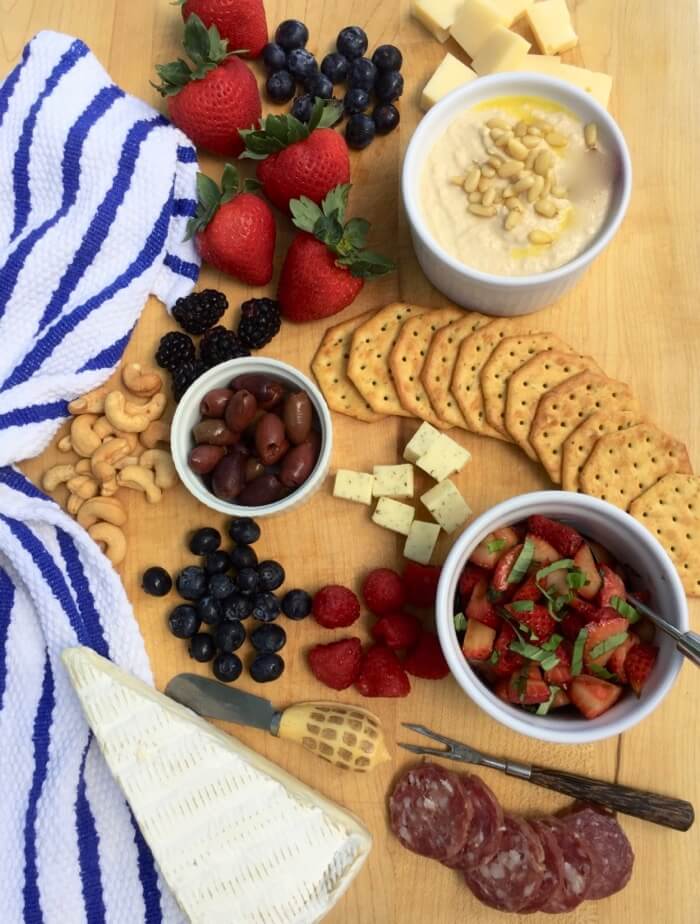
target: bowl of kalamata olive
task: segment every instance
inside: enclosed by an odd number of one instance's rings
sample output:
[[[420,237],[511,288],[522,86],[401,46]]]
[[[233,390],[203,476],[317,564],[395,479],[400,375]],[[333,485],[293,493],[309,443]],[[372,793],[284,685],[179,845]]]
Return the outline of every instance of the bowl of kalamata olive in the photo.
[[[171,452],[179,477],[190,493],[210,508],[235,516],[270,516],[285,512],[305,502],[322,484],[327,473],[332,447],[332,422],[325,400],[315,385],[294,367],[273,358],[238,358],[215,366],[192,384],[179,403],[171,427]]]

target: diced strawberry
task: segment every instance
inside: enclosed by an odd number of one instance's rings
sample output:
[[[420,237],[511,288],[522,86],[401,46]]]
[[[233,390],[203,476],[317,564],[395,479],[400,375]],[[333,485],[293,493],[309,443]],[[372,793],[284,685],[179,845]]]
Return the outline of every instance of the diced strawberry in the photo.
[[[567,581],[567,570],[563,568],[554,571],[543,577],[540,582],[546,588],[554,592],[559,596],[566,596],[570,593],[570,588]]]
[[[571,646],[569,642],[565,641],[559,645],[554,653],[559,659],[559,663],[553,668],[544,672],[545,679],[549,684],[559,686],[570,683],[571,677]]]
[[[532,640],[536,643],[546,641],[553,633],[557,625],[556,621],[552,617],[545,606],[535,604],[530,612],[521,612],[513,609],[513,604],[507,604],[505,608],[516,622],[526,626],[532,636]]]
[[[412,605],[418,607],[433,607],[435,603],[437,588],[441,572],[441,566],[427,566],[412,562],[408,562],[404,569],[402,577],[407,600]]]
[[[583,539],[577,531],[563,523],[538,515],[528,517],[528,528],[531,533],[549,543],[563,557],[572,558],[583,543]]]
[[[584,647],[583,658],[584,666],[589,669],[593,665],[604,667],[612,655],[614,648],[592,658],[591,652],[603,642],[619,634],[624,636],[618,644],[622,644],[625,640],[630,623],[622,616],[597,622],[586,624],[587,635]]]
[[[476,585],[482,579],[488,580],[488,571],[468,562],[460,576],[458,587],[463,608],[466,607],[468,601]]]
[[[531,542],[534,548],[533,557],[534,562],[542,566],[549,564],[562,558],[553,547],[546,541],[540,537],[538,537],[529,532],[525,540]]]
[[[591,719],[595,718],[603,713],[616,703],[623,691],[622,687],[601,679],[586,674],[582,674],[573,678],[567,692],[572,702],[586,718]]]
[[[572,642],[576,640],[580,631],[589,620],[582,614],[572,609],[568,609],[565,616],[559,624],[558,630],[564,637]]]
[[[630,632],[627,639],[621,645],[614,649],[607,665],[607,669],[615,674],[622,684],[628,683],[628,678],[625,669],[625,660],[630,649],[639,643],[639,639],[634,633]]]
[[[624,669],[628,682],[638,698],[654,666],[658,653],[658,647],[644,643],[640,643],[629,650],[624,662]]]
[[[602,585],[599,591],[597,602],[600,607],[608,606],[612,597],[617,596],[624,600],[626,595],[624,583],[621,577],[607,565],[602,565],[598,568],[602,579]]]
[[[505,552],[503,552],[497,563],[492,576],[491,586],[494,591],[501,594],[510,589],[512,585],[509,585],[508,578],[512,570],[514,564],[523,548],[522,543]]]
[[[462,646],[463,653],[468,660],[474,660],[479,661],[488,659],[492,653],[496,636],[496,630],[475,619],[467,619],[467,626]]]
[[[405,697],[411,692],[410,680],[394,651],[382,645],[374,645],[367,650],[362,659],[359,675],[355,682],[356,689],[364,696],[377,697]]]
[[[543,680],[541,671],[535,662],[530,662],[521,669],[511,675],[508,691],[511,702],[526,705],[536,704],[545,702],[549,699],[550,693],[548,686]]]
[[[571,701],[568,695],[563,689],[559,689],[555,695],[551,704],[550,709],[560,708],[564,706],[569,705]]]
[[[504,621],[497,637],[494,650],[498,655],[498,659],[496,663],[493,667],[495,674],[502,677],[509,677],[513,672],[521,667],[524,663],[524,659],[521,655],[509,650],[509,645],[518,638],[511,625]]]
[[[466,608],[465,614],[468,620],[471,619],[479,621],[492,628],[497,628],[501,622],[495,608],[488,598],[488,585],[486,579],[482,578],[476,585]]]
[[[371,630],[373,638],[393,649],[411,647],[417,640],[421,631],[421,626],[416,616],[402,611],[384,614],[374,625]]]
[[[404,669],[411,675],[425,679],[441,679],[449,675],[449,667],[444,657],[437,636],[431,632],[423,631],[418,640],[408,653],[403,662]]]
[[[653,642],[656,634],[656,628],[649,618],[644,617],[634,624],[634,631],[642,642],[649,643]]]
[[[497,681],[497,682],[493,688],[493,693],[505,702],[510,704],[509,689],[509,678],[504,678]]]
[[[603,564],[610,565],[614,564],[614,560],[608,550],[598,543],[592,540],[588,540],[588,544],[591,550],[595,560],[598,564]]]
[[[513,595],[511,602],[526,600],[530,600],[536,602],[541,598],[542,593],[537,585],[535,575],[533,574],[526,578],[524,582],[519,586]]]
[[[595,621],[599,611],[597,607],[586,601],[575,596],[568,604],[568,607],[576,611],[583,618],[584,622]]]
[[[574,563],[577,568],[584,573],[587,579],[587,583],[582,587],[578,589],[578,593],[587,600],[589,600],[596,596],[602,585],[602,579],[599,572],[590,547],[586,542],[579,549],[574,558]]]
[[[591,621],[595,621],[600,622],[609,619],[615,619],[619,617],[621,613],[609,606],[605,606],[597,609]]]
[[[641,590],[635,590],[634,595],[639,602],[649,605],[651,604],[651,594],[649,590],[645,589]]]
[[[470,556],[470,561],[477,566],[490,570],[494,568],[502,554],[517,544],[519,540],[516,531],[508,526],[496,530],[488,535],[475,549]],[[494,546],[493,550],[489,551],[488,545]]]

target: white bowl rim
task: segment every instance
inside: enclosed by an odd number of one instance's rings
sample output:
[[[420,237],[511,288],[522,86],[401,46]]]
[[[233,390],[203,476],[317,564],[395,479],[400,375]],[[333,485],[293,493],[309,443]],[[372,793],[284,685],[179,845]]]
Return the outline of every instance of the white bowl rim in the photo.
[[[613,737],[635,726],[658,706],[670,690],[682,666],[683,656],[674,649],[668,671],[656,690],[639,698],[634,710],[607,726],[596,726],[596,720],[572,719],[553,727],[548,716],[540,717],[528,713],[526,717],[499,699],[475,673],[461,654],[455,651],[454,608],[454,595],[461,568],[476,544],[476,539],[485,529],[489,532],[503,525],[514,523],[530,514],[529,508],[564,502],[570,505],[614,519],[655,555],[668,583],[668,593],[673,596],[673,610],[677,613],[676,626],[684,632],[689,628],[687,599],[675,567],[658,540],[630,515],[605,501],[585,495],[561,491],[535,491],[518,495],[489,508],[466,528],[452,547],[443,566],[436,597],[436,621],[440,644],[453,676],[464,692],[492,718],[511,729],[533,738],[559,744],[582,744]],[[567,512],[566,517],[575,519],[575,515]],[[557,516],[551,511],[546,512],[551,516]]]
[[[251,356],[236,358],[219,364],[200,376],[187,390],[178,404],[171,425],[171,448],[173,460],[181,481],[190,494],[209,508],[236,517],[254,517],[259,518],[278,515],[303,503],[325,477],[330,461],[333,443],[333,426],[329,409],[319,389],[304,373],[287,363],[270,357]],[[267,374],[280,379],[292,380],[295,386],[302,387],[309,394],[319,419],[321,429],[322,445],[315,467],[303,485],[281,500],[263,506],[248,507],[231,503],[220,499],[207,489],[201,478],[190,470],[186,456],[183,458],[178,448],[178,435],[185,426],[184,419],[192,401],[196,399],[197,407],[205,393],[240,374],[255,374]]]
[[[454,270],[480,282],[495,285],[505,285],[521,288],[556,281],[588,266],[612,240],[626,214],[631,196],[632,182],[632,168],[630,155],[623,133],[613,118],[592,95],[558,78],[521,71],[511,71],[481,77],[453,90],[433,106],[423,117],[414,131],[405,153],[401,175],[401,189],[403,202],[412,228],[426,247]],[[408,174],[413,171],[421,136],[431,130],[432,124],[440,118],[441,111],[462,96],[467,100],[476,90],[493,89],[495,97],[499,87],[520,77],[527,85],[523,90],[544,94],[554,89],[593,109],[614,140],[621,167],[619,183],[621,192],[618,204],[605,227],[578,256],[556,268],[537,274],[509,276],[487,273],[463,263],[443,248],[425,228],[425,223],[418,200],[417,190],[409,183]]]

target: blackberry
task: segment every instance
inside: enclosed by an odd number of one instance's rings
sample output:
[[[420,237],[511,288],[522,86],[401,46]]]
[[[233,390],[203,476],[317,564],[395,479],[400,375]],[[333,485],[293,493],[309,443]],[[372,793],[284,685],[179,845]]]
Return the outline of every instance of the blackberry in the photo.
[[[225,361],[250,355],[250,351],[242,344],[236,333],[219,325],[208,331],[203,337],[200,343],[200,358],[207,368],[211,368]]]
[[[199,292],[194,292],[187,296],[178,299],[173,309],[173,316],[178,323],[187,333],[196,335],[203,334],[217,323],[224,313],[228,306],[228,300],[224,294],[214,289],[206,289]]]
[[[178,332],[171,332],[166,334],[161,339],[155,357],[157,364],[161,367],[173,371],[185,363],[194,361],[196,353],[194,344],[191,338],[186,334]]]
[[[187,390],[194,381],[206,371],[206,367],[202,361],[194,359],[183,363],[172,372],[172,388],[175,401],[179,402]]]
[[[275,300],[268,298],[253,298],[241,304],[241,315],[237,332],[239,340],[247,347],[251,349],[260,349],[272,340],[279,331],[281,326],[281,321],[279,303]]]

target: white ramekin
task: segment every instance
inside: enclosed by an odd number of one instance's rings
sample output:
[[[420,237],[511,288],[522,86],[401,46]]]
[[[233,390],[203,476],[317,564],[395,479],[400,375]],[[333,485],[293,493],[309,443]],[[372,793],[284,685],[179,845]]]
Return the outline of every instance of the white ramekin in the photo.
[[[628,514],[606,502],[585,495],[558,491],[546,491],[519,495],[495,506],[475,520],[461,535],[452,548],[443,568],[437,592],[436,618],[441,647],[456,681],[473,701],[493,718],[513,730],[534,738],[556,743],[569,744],[586,743],[618,735],[634,726],[657,707],[673,685],[683,661],[672,639],[657,630],[655,642],[660,649],[657,661],[639,699],[630,691],[625,692],[616,705],[596,719],[552,715],[538,716],[504,702],[483,683],[463,656],[454,627],[454,601],[460,575],[472,551],[494,529],[519,522],[534,514],[539,514],[568,523],[605,547],[622,563],[629,565],[642,576],[652,595],[652,605],[659,614],[682,631],[688,630],[687,601],[674,565],[654,536]]]
[[[209,508],[234,516],[268,517],[288,512],[306,502],[321,486],[327,474],[331,456],[333,431],[331,416],[324,398],[313,382],[292,366],[274,359],[262,357],[249,357],[227,361],[216,366],[204,374],[193,383],[179,402],[171,427],[171,453],[180,479],[190,493]],[[315,467],[307,480],[287,497],[265,506],[253,507],[239,505],[219,499],[207,487],[202,477],[191,471],[187,459],[193,446],[192,429],[201,420],[200,403],[205,394],[214,388],[226,387],[234,377],[251,373],[264,374],[296,390],[305,390],[309,396],[320,423],[322,441],[320,454]]]
[[[591,263],[611,241],[627,211],[632,185],[632,170],[628,149],[621,130],[603,107],[589,94],[557,78],[525,72],[510,72],[480,78],[453,91],[431,108],[418,125],[407,148],[402,169],[401,192],[411,231],[415,251],[419,264],[430,281],[456,304],[492,315],[515,316],[536,311],[555,301],[573,286]],[[425,219],[420,199],[421,178],[424,162],[435,142],[457,116],[474,105],[489,99],[508,95],[540,96],[569,107],[584,123],[597,122],[599,136],[618,161],[619,171],[610,210],[602,231],[582,254],[562,266],[544,273],[524,276],[499,276],[470,268],[446,251],[433,237]]]

